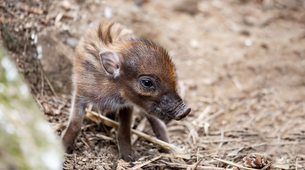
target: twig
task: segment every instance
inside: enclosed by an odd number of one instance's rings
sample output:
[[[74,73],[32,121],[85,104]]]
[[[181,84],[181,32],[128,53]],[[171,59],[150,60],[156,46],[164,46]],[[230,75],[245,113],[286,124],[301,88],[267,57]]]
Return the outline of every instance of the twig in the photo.
[[[255,145],[243,146],[246,148],[252,148],[259,147],[267,145],[268,146],[284,145],[304,145],[305,143],[301,142],[286,142],[284,143],[263,143]],[[218,149],[221,150],[226,150],[224,151],[239,149],[240,147],[240,146],[238,147],[224,148]],[[206,153],[214,152],[215,151],[215,147],[214,149],[210,149],[201,151],[201,152]]]
[[[85,144],[87,148],[90,148],[90,145],[82,138],[81,137],[81,141]]]
[[[184,155],[185,157],[185,150],[177,147],[173,145],[160,140],[154,137],[148,135],[142,132],[132,129],[131,128],[131,133],[135,134],[153,143],[160,145],[162,148],[174,150],[173,151],[176,153],[175,156],[180,156]],[[92,111],[90,111],[86,109],[87,114],[86,116],[94,121],[101,120],[99,121],[106,125],[112,127],[116,129],[118,129],[119,125],[118,123],[104,116]]]
[[[63,15],[63,13],[60,13],[56,16],[54,24],[57,28],[58,27],[60,26],[60,20],[62,19]]]
[[[200,113],[198,117],[192,122],[193,125],[198,126],[202,126],[203,119],[208,116],[208,115],[211,110],[211,106],[207,106],[202,113]]]
[[[212,119],[222,114],[223,112],[224,114],[224,109],[221,109],[212,115],[208,117],[203,121],[206,122],[207,122]]]
[[[48,78],[44,72],[42,65],[40,60],[38,60],[38,62],[40,69],[41,69],[44,76],[43,76],[51,90],[53,94],[56,98],[57,100],[58,98],[58,97],[53,87]],[[42,81],[44,81],[43,79]]]
[[[142,121],[141,119],[141,121],[138,125],[136,129],[137,130],[142,132],[145,128],[146,123],[147,121],[148,120],[144,118]],[[137,135],[132,135],[131,139],[131,143],[132,145],[137,141],[138,137]]]
[[[241,165],[237,164],[233,162],[228,161],[216,158],[214,158],[214,159],[227,164],[233,166],[243,169],[250,170],[258,170],[256,169],[245,167]]]
[[[274,164],[273,163],[272,168],[281,169],[289,170],[290,168],[291,167],[287,164]]]
[[[53,94],[57,99],[58,97],[54,89],[46,75],[44,73],[44,77],[47,82],[47,83],[49,86]]]
[[[199,152],[200,148],[198,146],[196,154],[197,161],[199,161],[199,156],[200,156]]]
[[[212,141],[206,140],[202,140],[199,142],[203,144],[208,143],[219,143],[224,142],[222,143],[229,142],[240,142],[251,141],[251,139],[226,139],[220,140],[222,139],[218,140],[214,140]]]
[[[298,170],[298,157],[295,161],[295,170]]]
[[[225,133],[230,133],[231,136],[233,132],[235,132],[239,135],[237,136],[244,135],[245,137],[245,133],[249,136],[249,135],[251,136],[255,136],[259,135],[259,134],[255,132],[247,131],[245,132],[245,130],[234,130],[230,129],[228,130],[224,130]],[[221,131],[213,131],[209,133],[211,134],[209,135],[221,135]]]
[[[41,69],[41,87],[42,85],[41,90],[41,96],[43,96],[44,92],[44,74],[42,68]]]
[[[254,145],[250,145],[250,147],[258,147],[266,145],[270,146],[283,145],[304,145],[305,143],[303,142],[284,142],[280,143],[263,143]]]
[[[116,141],[114,138],[110,137],[100,134],[96,134],[95,136],[100,138],[106,140],[114,142]]]
[[[39,15],[43,14],[43,10],[39,8],[30,7],[24,4],[23,4],[18,7],[18,8],[23,11],[34,14],[38,14]]]
[[[234,84],[239,90],[243,90],[243,88],[240,82],[237,77],[234,77],[231,79]]]
[[[273,160],[269,162],[266,166],[261,169],[261,170],[265,170],[271,166],[275,161],[276,160]]]
[[[194,166],[192,165],[188,165],[176,163],[172,163],[164,161],[165,160],[159,160],[166,165],[166,167],[172,168],[185,169],[191,168]],[[197,166],[196,169],[199,170],[225,170],[225,168],[214,167],[202,166]]]
[[[194,170],[196,170],[198,166],[202,160],[201,157],[193,166],[191,169]]]
[[[164,168],[165,166],[165,164],[157,163],[153,164],[155,163],[151,163],[149,164],[143,167],[145,168],[142,169],[152,169],[149,167],[156,167],[160,169]]]
[[[218,148],[216,152],[216,156],[218,154],[219,150],[219,148],[220,150],[223,144],[224,136],[224,131],[225,130],[221,129],[221,140],[220,138],[221,141]]]
[[[156,157],[143,163],[137,165],[131,168],[131,170],[136,170],[146,165],[159,159],[164,155],[160,155]]]
[[[81,138],[81,141],[84,142],[87,147],[90,148],[91,145],[92,147],[92,144],[90,140],[88,138],[86,134],[82,131],[81,132],[84,137],[85,138]]]
[[[5,10],[14,17],[18,19],[19,22],[19,18],[18,15],[13,12],[6,7],[7,6],[1,5],[0,6],[0,7],[4,9]]]
[[[196,130],[191,123],[190,123],[186,121],[182,121],[185,126],[186,126],[189,131],[189,134],[192,138],[192,144],[196,145],[197,140],[199,137],[199,136]]]
[[[37,98],[37,97],[33,95],[34,98],[37,103],[42,110],[44,110],[44,108],[40,102]]]

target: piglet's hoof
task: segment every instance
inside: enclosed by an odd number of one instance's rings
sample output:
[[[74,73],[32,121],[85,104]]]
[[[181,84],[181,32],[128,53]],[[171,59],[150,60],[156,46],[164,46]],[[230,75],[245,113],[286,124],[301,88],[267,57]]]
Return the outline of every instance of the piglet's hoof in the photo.
[[[68,154],[72,154],[74,149],[72,148],[74,147],[67,147],[65,150],[66,153]]]
[[[135,161],[134,156],[126,155],[121,155],[121,159],[122,159],[126,162],[131,162]]]

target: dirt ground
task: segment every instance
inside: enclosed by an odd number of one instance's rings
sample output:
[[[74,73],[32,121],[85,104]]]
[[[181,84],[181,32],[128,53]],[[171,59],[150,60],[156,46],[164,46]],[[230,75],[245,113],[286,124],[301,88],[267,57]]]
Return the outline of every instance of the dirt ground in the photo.
[[[270,160],[275,160],[276,164],[285,164],[279,169],[304,169],[305,163],[305,1],[301,0],[179,0],[168,2],[161,0],[107,0],[103,1],[93,0],[70,0],[60,1],[24,0],[18,1],[0,0],[1,38],[5,43],[12,57],[31,88],[33,95],[57,134],[61,134],[67,124],[71,99],[71,69],[75,46],[80,38],[88,28],[106,19],[117,21],[131,29],[139,37],[153,40],[167,49],[177,67],[180,91],[184,100],[192,109],[192,113],[182,121],[174,121],[167,124],[171,143],[186,150],[192,156],[187,159],[165,156],[140,167],[144,169],[188,169],[195,168],[202,169],[210,167],[229,168],[233,167],[212,158],[218,158],[237,163],[243,162],[243,158],[254,153],[264,155]],[[86,120],[75,146],[74,154],[65,156],[63,169],[127,169],[160,155],[159,146],[140,138],[134,143],[133,147],[137,160],[130,165],[118,160],[118,150],[114,141],[101,139],[98,134],[116,138],[114,129],[108,134],[100,131],[100,126],[90,120]],[[141,115],[136,115],[135,128],[142,123],[147,124],[143,132],[153,136],[151,129]]]

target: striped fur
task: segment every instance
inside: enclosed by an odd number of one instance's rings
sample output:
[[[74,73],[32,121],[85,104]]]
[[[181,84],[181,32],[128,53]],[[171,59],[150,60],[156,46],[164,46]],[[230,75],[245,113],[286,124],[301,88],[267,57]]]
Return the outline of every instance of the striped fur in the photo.
[[[130,72],[149,72],[155,75],[158,75],[161,80],[170,84],[170,88],[174,90],[176,89],[176,77],[175,68],[166,50],[150,41],[135,38],[131,31],[125,28],[120,24],[112,22],[104,22],[89,30],[81,40],[76,49],[77,54],[74,60],[74,74],[75,72],[74,80],[77,95],[81,96],[90,101],[91,100],[100,105],[101,103],[102,98],[105,98],[105,94],[113,95],[112,91],[116,91],[121,88],[106,77],[107,76],[101,64],[99,53],[105,51],[113,51],[119,54],[122,61],[129,63],[129,67],[135,67]],[[107,106],[99,105],[103,108]],[[117,105],[113,106],[117,108]],[[118,96],[118,94],[113,96]]]
[[[189,114],[190,108],[184,105],[176,90],[176,73],[175,68],[166,50],[150,41],[138,39],[133,35],[131,31],[117,23],[106,21],[93,28],[90,29],[80,41],[76,49],[76,54],[74,58],[74,73],[73,77],[74,89],[74,97],[68,125],[62,136],[63,143],[69,153],[80,130],[85,112],[85,108],[88,103],[92,103],[95,108],[99,108],[103,112],[119,112],[119,120],[120,126],[118,130],[118,143],[121,158],[128,161],[131,160],[130,126],[132,118],[132,110],[133,106],[137,106],[147,113],[146,115],[157,137],[163,141],[168,142],[167,134],[164,126],[159,119],[167,121],[173,119],[179,120]],[[116,64],[109,70],[114,70],[117,76],[113,76],[105,71],[105,65],[100,56],[104,54],[114,55]],[[154,88],[149,88],[142,83],[148,80],[154,84]]]

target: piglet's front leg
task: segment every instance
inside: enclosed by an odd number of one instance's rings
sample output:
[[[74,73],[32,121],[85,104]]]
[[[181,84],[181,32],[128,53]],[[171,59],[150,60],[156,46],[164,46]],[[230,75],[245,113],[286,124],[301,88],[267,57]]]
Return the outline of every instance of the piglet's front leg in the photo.
[[[118,140],[118,144],[120,155],[121,158],[126,161],[132,161],[133,159],[132,154],[131,135],[131,130],[132,116],[132,112],[133,108],[131,107],[127,107],[129,108],[124,108],[119,111],[119,126],[117,140]]]
[[[147,114],[145,114],[151,126],[153,131],[157,138],[165,142],[169,143],[169,140],[165,125],[162,121],[157,118],[153,116],[151,116]],[[169,149],[165,149],[163,147],[161,151],[164,153],[172,153],[175,152]]]
[[[74,100],[72,103],[72,111],[70,114],[68,125],[65,131],[63,132],[62,137],[62,141],[64,146],[67,153],[72,153],[73,149],[73,145],[76,138],[81,129],[81,128],[85,114],[86,103],[82,102],[82,100],[74,95]]]

